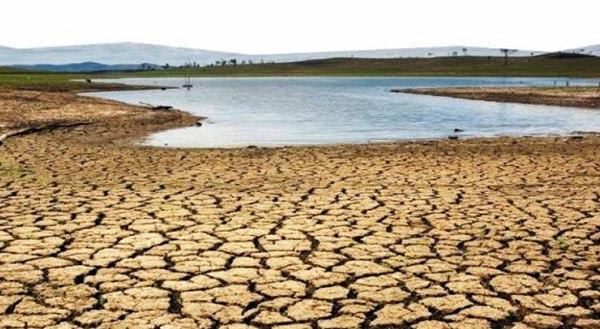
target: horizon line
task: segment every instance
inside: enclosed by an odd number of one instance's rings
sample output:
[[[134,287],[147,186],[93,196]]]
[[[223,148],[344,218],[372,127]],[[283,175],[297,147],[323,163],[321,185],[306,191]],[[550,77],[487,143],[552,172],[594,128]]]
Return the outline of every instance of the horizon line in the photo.
[[[288,52],[260,53],[250,53],[222,50],[216,50],[204,48],[196,48],[185,46],[171,45],[146,42],[122,41],[108,42],[89,43],[56,45],[27,47],[17,47],[0,45],[0,48],[6,48],[14,50],[32,50],[50,48],[56,48],[79,47],[91,46],[114,45],[123,44],[142,45],[175,48],[190,50],[196,50],[216,52],[240,55],[249,55],[253,56],[268,55],[300,54],[323,53],[348,52],[357,51],[355,52],[372,51],[399,50],[421,49],[428,48],[436,49],[445,48],[470,48],[493,49],[512,49],[522,51],[545,53],[557,52],[576,49],[580,48],[583,49],[596,46],[600,44],[589,44],[585,46],[563,49],[545,50],[529,49],[509,47],[486,46],[476,45],[467,45],[423,46],[396,47],[388,48],[347,49],[335,50],[296,51]]]

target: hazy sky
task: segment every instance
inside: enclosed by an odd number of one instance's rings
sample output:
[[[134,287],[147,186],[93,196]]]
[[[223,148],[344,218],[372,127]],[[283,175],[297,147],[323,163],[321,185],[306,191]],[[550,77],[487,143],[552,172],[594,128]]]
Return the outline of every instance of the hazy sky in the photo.
[[[411,1],[389,0],[229,0],[225,1],[155,0],[1,0],[0,5],[0,45],[22,48],[29,47],[129,41],[248,53],[272,53],[459,45],[501,47],[548,51],[600,43],[600,0],[418,0]]]

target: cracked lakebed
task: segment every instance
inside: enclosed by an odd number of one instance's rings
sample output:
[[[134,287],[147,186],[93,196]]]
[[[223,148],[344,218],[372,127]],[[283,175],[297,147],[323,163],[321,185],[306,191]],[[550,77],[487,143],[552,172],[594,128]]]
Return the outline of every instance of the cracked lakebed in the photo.
[[[507,138],[348,146],[236,149],[157,149],[131,146],[102,139],[107,135],[130,136],[135,125],[116,125],[94,125],[9,139],[0,150],[0,328],[336,328],[596,328],[600,327],[600,154],[600,138],[591,135],[583,138]]]

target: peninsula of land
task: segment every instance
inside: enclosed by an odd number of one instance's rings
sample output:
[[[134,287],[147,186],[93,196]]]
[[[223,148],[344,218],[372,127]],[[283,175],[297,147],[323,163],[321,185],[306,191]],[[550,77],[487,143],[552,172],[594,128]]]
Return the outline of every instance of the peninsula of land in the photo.
[[[477,100],[545,105],[575,107],[600,109],[600,85],[597,87],[469,87],[445,88],[395,89],[391,92],[407,93],[423,95],[441,96],[466,99]]]

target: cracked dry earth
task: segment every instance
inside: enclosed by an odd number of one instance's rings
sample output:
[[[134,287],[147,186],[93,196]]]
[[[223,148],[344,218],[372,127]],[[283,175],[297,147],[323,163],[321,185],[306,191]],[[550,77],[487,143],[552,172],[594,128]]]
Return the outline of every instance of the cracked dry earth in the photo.
[[[305,148],[216,150],[151,149],[64,141],[71,132],[55,132],[13,139],[3,146],[0,170],[0,328],[287,328],[413,328],[417,329],[480,328],[600,328],[600,139],[506,139]]]

